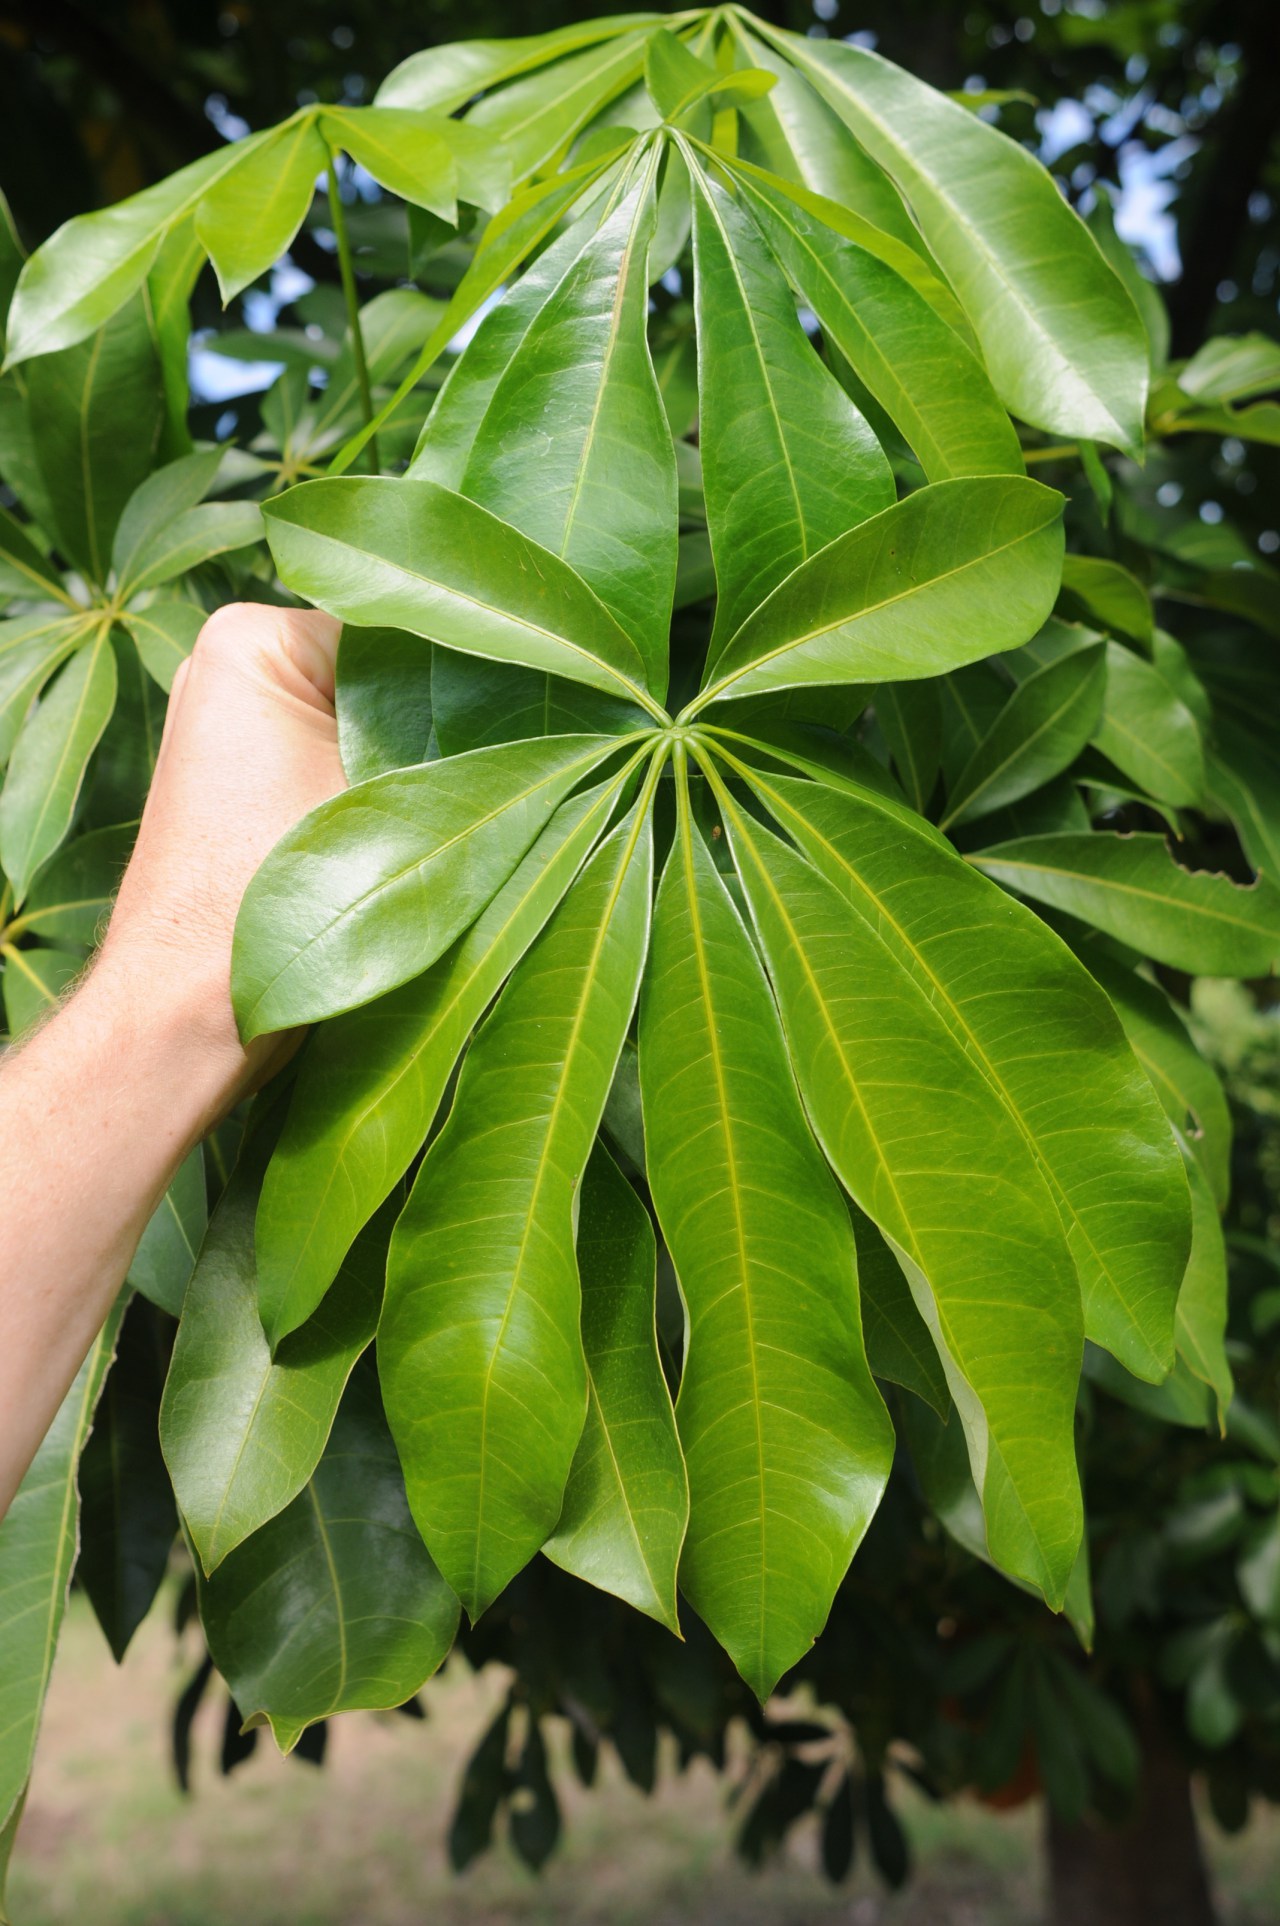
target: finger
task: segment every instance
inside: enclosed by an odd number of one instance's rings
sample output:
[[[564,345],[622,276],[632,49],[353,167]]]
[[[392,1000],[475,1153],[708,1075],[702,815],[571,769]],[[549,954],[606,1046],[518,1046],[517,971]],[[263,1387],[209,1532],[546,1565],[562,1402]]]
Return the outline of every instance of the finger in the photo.
[[[277,610],[277,633],[279,646],[286,657],[328,705],[332,706],[335,694],[336,658],[342,626],[337,619],[319,610]]]

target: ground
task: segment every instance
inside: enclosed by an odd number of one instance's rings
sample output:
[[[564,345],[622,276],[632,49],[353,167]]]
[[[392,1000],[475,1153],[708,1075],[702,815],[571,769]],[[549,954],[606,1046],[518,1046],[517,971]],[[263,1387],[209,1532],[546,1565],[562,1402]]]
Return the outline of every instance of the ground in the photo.
[[[158,1609],[117,1671],[83,1600],[76,1599],[67,1623],[11,1886],[14,1926],[427,1926],[749,1926],[1036,1926],[1041,1915],[1035,1810],[1000,1817],[967,1802],[940,1813],[920,1804],[906,1814],[920,1866],[909,1889],[892,1899],[865,1874],[837,1893],[814,1870],[812,1840],[801,1839],[787,1861],[754,1875],[733,1860],[724,1786],[708,1771],[665,1772],[656,1795],[646,1800],[610,1771],[594,1792],[569,1791],[567,1841],[541,1878],[532,1877],[501,1846],[460,1879],[448,1871],[443,1842],[459,1771],[494,1699],[495,1683],[455,1668],[427,1689],[428,1723],[360,1714],[338,1722],[323,1771],[278,1758],[266,1743],[227,1781],[216,1772],[220,1711],[208,1706],[197,1724],[193,1797],[177,1791],[168,1758],[168,1711],[189,1665]],[[1280,1815],[1271,1815],[1236,1841],[1211,1840],[1224,1926],[1275,1926],[1280,1917]]]

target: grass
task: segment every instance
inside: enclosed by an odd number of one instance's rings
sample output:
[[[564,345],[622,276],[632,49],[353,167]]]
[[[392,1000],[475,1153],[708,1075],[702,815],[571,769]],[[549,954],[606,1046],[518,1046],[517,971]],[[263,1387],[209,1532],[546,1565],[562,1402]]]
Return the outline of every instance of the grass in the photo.
[[[970,1803],[937,1810],[921,1803],[906,1814],[919,1864],[905,1893],[888,1897],[865,1870],[836,1892],[816,1873],[813,1840],[802,1836],[786,1859],[754,1875],[733,1859],[724,1785],[708,1770],[666,1771],[648,1800],[608,1769],[591,1793],[557,1775],[567,1810],[566,1841],[541,1878],[526,1873],[503,1844],[459,1879],[448,1870],[443,1841],[461,1767],[496,1699],[497,1681],[456,1668],[427,1688],[428,1722],[360,1714],[336,1723],[323,1771],[279,1758],[263,1738],[253,1758],[226,1780],[217,1771],[222,1705],[209,1702],[196,1720],[192,1798],[177,1791],[168,1757],[169,1709],[190,1665],[159,1611],[144,1626],[121,1669],[115,1669],[83,1599],[70,1611],[10,1885],[14,1926],[389,1926],[683,1926],[1020,1926],[1033,1926],[1043,1917],[1035,1810],[1000,1816]],[[1273,1817],[1235,1841],[1212,1844],[1225,1926],[1274,1926],[1280,1914],[1280,1823]]]

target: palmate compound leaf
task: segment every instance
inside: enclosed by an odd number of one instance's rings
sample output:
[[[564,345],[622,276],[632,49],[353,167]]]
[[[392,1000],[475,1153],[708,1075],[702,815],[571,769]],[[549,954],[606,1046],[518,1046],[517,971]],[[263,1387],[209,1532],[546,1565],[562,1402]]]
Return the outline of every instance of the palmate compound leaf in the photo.
[[[989,1082],[1014,1126],[1040,1164],[1058,1208],[1079,1277],[1087,1336],[1113,1352],[1135,1375],[1155,1382],[1172,1363],[1174,1310],[1189,1246],[1189,1207],[1177,1147],[1104,994],[1071,952],[1041,920],[1002,892],[995,891],[926,824],[853,782],[834,790],[825,771],[810,783],[737,765],[780,826],[876,937],[896,972],[919,988],[964,1053]]]
[[[563,804],[513,874],[472,926],[428,971],[387,996],[332,1020],[315,1033],[300,1067],[293,1103],[263,1184],[256,1225],[259,1313],[271,1344],[308,1318],[332,1281],[355,1235],[390,1191],[420,1149],[467,1039],[506,978],[559,902],[604,827],[625,779],[625,773]]]
[[[752,226],[728,196],[693,165],[694,246],[702,464],[707,516],[718,588],[711,656],[790,571],[852,527],[894,503],[893,473],[870,428],[810,345],[796,316],[794,301]]]
[[[1063,547],[1060,495],[1028,479],[1013,476],[964,479],[927,486],[836,539],[794,571],[730,638],[708,684],[680,718],[686,721],[713,700],[808,685],[907,680],[933,675],[1025,642],[1044,622],[1056,594]]]
[[[266,506],[267,535],[277,567],[285,584],[347,622],[403,628],[460,651],[549,671],[632,700],[658,717],[662,714],[644,690],[644,664],[634,645],[584,581],[558,557],[465,497],[428,481],[342,477],[305,483]]]
[[[406,1702],[438,1667],[451,1647],[458,1620],[458,1605],[412,1526],[396,1454],[381,1408],[372,1361],[353,1372],[322,1456],[305,1488],[287,1507],[228,1556],[210,1578],[197,1571],[200,1611],[209,1649],[247,1725],[269,1724],[281,1751],[290,1751],[309,1725],[347,1709],[386,1709]]]
[[[1140,452],[1148,368],[1146,336],[1133,301],[1043,167],[1022,146],[879,55],[839,40],[816,40],[759,25],[761,34],[793,61],[905,195],[931,251],[962,301],[978,336],[996,388],[1012,413],[1051,432],[1101,441],[1131,452]]]
[[[677,837],[659,891],[640,1019],[640,1069],[649,1181],[685,1303],[688,1339],[676,1415],[689,1475],[690,1523],[680,1573],[681,1588],[761,1699],[812,1644],[883,1491],[893,1451],[892,1428],[867,1366],[859,1323],[855,1248],[848,1213],[802,1114],[770,992],[750,939],[693,823],[682,791]]]
[[[619,739],[580,736],[516,743],[374,777],[315,809],[276,846],[249,886],[239,915],[233,960],[233,997],[245,1038],[352,1009],[419,974],[433,963],[495,894],[569,792],[620,746]]]
[[[678,1633],[677,1569],[689,1513],[688,1483],[671,1403],[658,1352],[655,1324],[656,1246],[650,1214],[598,1140],[582,1180],[576,1246],[582,1297],[581,1324],[588,1379],[587,1417],[570,1472],[559,1523],[542,1550],[553,1562],[598,1587],[623,1598]]]
[[[780,1007],[791,1060],[814,1128],[841,1180],[895,1249],[939,1352],[964,1428],[993,1558],[1060,1608],[1081,1536],[1081,1503],[1074,1447],[1074,1413],[1083,1339],[1079,1291],[1063,1227],[1034,1157],[1000,1100],[916,983],[900,969],[877,936],[815,867],[745,815],[717,782],[736,863]]]
[[[574,1250],[574,1202],[631,1017],[647,946],[652,874],[651,788],[662,759],[659,753],[637,806],[596,852],[510,981],[467,1055],[448,1122],[427,1153],[393,1239],[378,1347],[379,1372],[416,1522],[439,1566],[474,1620],[540,1547],[556,1524],[587,1409],[587,1376],[579,1325],[580,1297]]]
[[[358,1356],[372,1342],[380,1308],[389,1223],[374,1223],[345,1256],[332,1289],[315,1315],[271,1355],[258,1315],[253,1244],[254,1214],[272,1133],[262,1125],[247,1142],[209,1227],[185,1300],[161,1405],[160,1439],[176,1498],[203,1571],[213,1572],[227,1555],[291,1503],[306,1486],[325,1447],[342,1392]]]
[[[1176,862],[1165,839],[1156,833],[1112,834],[1096,832],[1049,834],[1010,841],[974,853],[970,861],[1010,889],[1075,917],[1158,962],[1193,974],[1243,978],[1269,974],[1280,957],[1280,891],[1264,877],[1245,887],[1224,874],[1185,870]]]
[[[647,343],[648,265],[660,148],[641,161],[638,178],[579,253],[532,319],[494,390],[472,446],[460,490],[570,565],[608,608],[644,659],[646,685],[659,697],[665,692],[669,625],[677,558],[677,484],[674,448]]]

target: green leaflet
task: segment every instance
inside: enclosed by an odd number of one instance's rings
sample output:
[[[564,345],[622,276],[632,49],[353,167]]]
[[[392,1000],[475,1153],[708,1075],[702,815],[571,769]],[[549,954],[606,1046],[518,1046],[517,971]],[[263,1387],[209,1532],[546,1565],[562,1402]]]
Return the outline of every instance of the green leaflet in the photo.
[[[148,674],[166,693],[171,688],[178,669],[190,654],[207,617],[206,610],[199,605],[177,597],[160,597],[148,602],[145,608],[127,610],[122,618],[122,625],[129,635]]]
[[[573,1236],[574,1202],[629,1024],[645,953],[650,907],[652,845],[647,790],[633,812],[598,849],[505,990],[467,1055],[448,1122],[426,1156],[393,1239],[378,1350],[380,1376],[416,1522],[437,1562],[474,1620],[543,1543],[556,1524],[585,1415],[587,1392]]]
[[[1177,1350],[1195,1376],[1209,1385],[1216,1399],[1220,1427],[1224,1425],[1235,1387],[1224,1343],[1228,1306],[1228,1284],[1226,1251],[1217,1209],[1204,1172],[1195,1158],[1188,1153],[1187,1168],[1191,1191],[1193,1233],[1191,1250],[1177,1308]]]
[[[1166,1112],[1207,1176],[1217,1209],[1224,1210],[1229,1199],[1232,1125],[1226,1098],[1216,1072],[1197,1049],[1174,1005],[1158,985],[1122,966],[1091,945],[1088,967],[1115,1005],[1135,1056],[1145,1069]]]
[[[342,1392],[358,1356],[372,1342],[381,1302],[388,1224],[371,1226],[346,1259],[324,1305],[272,1357],[259,1320],[254,1263],[254,1216],[267,1148],[261,1143],[247,1145],[214,1215],[188,1289],[164,1392],[160,1418],[161,1443],[183,1519],[206,1574],[295,1499],[312,1476],[328,1438]]]
[[[509,158],[514,176],[518,181],[547,168],[556,156],[567,149],[574,136],[643,71],[645,34],[626,33],[514,81],[511,85],[484,98],[466,114],[464,125],[499,143]]]
[[[1080,649],[1046,665],[1020,682],[951,785],[942,828],[969,821],[1006,806],[1035,791],[1071,765],[1095,731],[1107,690],[1107,655],[1099,645]]]
[[[1263,878],[1248,887],[1236,884],[1223,874],[1187,871],[1174,861],[1165,838],[1156,834],[1094,833],[1037,836],[1008,842],[975,853],[969,860],[1007,887],[1074,916],[1157,961],[1193,974],[1246,977],[1269,974],[1280,952],[1280,892]]]
[[[928,680],[915,682],[886,683],[875,691],[875,716],[891,754],[900,782],[917,814],[927,813],[940,767],[942,739],[941,703],[937,681]]]
[[[599,1141],[582,1178],[576,1248],[582,1295],[582,1332],[588,1379],[587,1418],[571,1469],[558,1526],[543,1548],[547,1557],[584,1580],[622,1598],[679,1634],[676,1588],[677,1569],[689,1511],[688,1485],[670,1398],[659,1359],[655,1327],[656,1247],[649,1213]]]
[[[510,878],[473,925],[428,972],[376,1001],[332,1021],[315,1033],[303,1060],[290,1113],[265,1178],[256,1229],[259,1313],[272,1344],[307,1318],[329,1285],[354,1236],[404,1173],[425,1139],[451,1074],[471,1032],[510,971],[547,920],[604,826],[620,785],[615,781],[563,804]]]
[[[1141,451],[1148,364],[1145,333],[1133,301],[1043,167],[1023,147],[873,52],[838,41],[761,30],[792,59],[904,193],[929,246],[972,320],[997,390],[1012,413],[1052,432],[1098,440],[1134,453]]]
[[[16,901],[21,901],[36,870],[52,855],[70,828],[88,762],[113,712],[117,684],[116,661],[107,627],[101,625],[91,641],[84,643],[60,672],[24,729],[13,753],[0,802],[0,863],[12,884]]]
[[[407,472],[410,477],[433,481],[447,488],[463,491],[463,480],[478,431],[501,379],[535,319],[599,225],[601,208],[595,203],[542,251],[501,300],[489,309],[446,378],[424,424]]]
[[[256,502],[201,503],[178,514],[151,537],[141,542],[131,558],[129,577],[119,592],[132,596],[157,587],[219,555],[257,543],[263,535],[262,513]]]
[[[320,117],[326,164],[329,144],[342,147],[383,186],[409,203],[425,208],[452,224],[457,221],[458,169],[447,130],[448,120],[401,108],[376,106],[327,109]],[[493,194],[486,194],[486,204],[493,205]],[[506,195],[499,190],[498,205]]]
[[[159,365],[147,307],[141,299],[130,303],[88,340],[54,355],[42,353],[27,372],[29,426],[59,548],[97,584],[106,582],[116,525],[131,494],[148,473],[158,443],[164,411]]]
[[[854,1226],[862,1320],[869,1365],[874,1375],[905,1387],[927,1403],[944,1419],[951,1408],[945,1373],[928,1329],[915,1305],[904,1271],[875,1225],[857,1206],[846,1200]]]
[[[96,619],[88,613],[16,616],[0,621],[0,766],[7,762],[35,698],[58,667],[91,632]]]
[[[1123,772],[1154,798],[1178,806],[1191,806],[1203,800],[1205,769],[1200,730],[1194,715],[1170,688],[1156,668],[1121,643],[1110,642],[1106,650],[1106,695],[1099,723],[1092,738],[1096,746]]]
[[[776,838],[751,824],[724,793],[734,855],[778,999],[797,1077],[816,1131],[842,1181],[900,1255],[919,1311],[928,1324],[962,1418],[993,1559],[1060,1607],[1079,1543],[1082,1516],[1072,1427],[1083,1340],[1079,1296],[1062,1224],[1031,1152],[993,1089],[920,989],[831,882]]]
[[[353,1008],[423,972],[485,907],[570,790],[619,747],[618,739],[576,736],[507,745],[372,778],[315,809],[280,841],[252,880],[239,913],[233,958],[233,999],[245,1038]]]
[[[133,845],[136,823],[94,830],[67,843],[34,878],[21,914],[9,923],[6,935],[13,940],[24,934],[86,950],[96,942]]]
[[[692,165],[700,430],[708,524],[716,567],[718,595],[711,657],[794,568],[850,528],[891,505],[896,498],[892,472],[871,430],[813,350],[797,320],[793,299],[749,222],[730,200]]]
[[[784,581],[727,644],[711,682],[683,714],[684,721],[717,697],[831,682],[894,681],[928,676],[1022,643],[1041,625],[1055,597],[1063,543],[1060,496],[1027,479],[990,477],[940,483],[921,490],[829,544]]]
[[[463,106],[480,92],[580,49],[626,35],[643,26],[663,24],[665,15],[640,12],[576,23],[546,33],[512,38],[453,42],[415,54],[400,63],[382,83],[376,95],[377,104],[450,112]]]
[[[560,674],[636,701],[659,714],[643,693],[644,665],[635,647],[595,595],[565,563],[474,503],[429,481],[337,478],[305,483],[266,505],[267,534],[277,567],[288,586],[348,622],[406,629],[449,647]]]
[[[411,1697],[447,1656],[457,1625],[458,1607],[413,1528],[396,1455],[379,1403],[372,1365],[353,1373],[322,1457],[305,1489],[279,1514],[229,1555],[210,1578],[197,1573],[201,1617],[211,1653],[248,1725],[268,1723],[281,1751],[290,1752],[307,1726],[346,1709],[394,1707]]]
[[[0,952],[4,963],[2,982],[4,1016],[10,1040],[14,1040],[49,1011],[83,967],[83,955],[52,948],[17,948],[6,945]]]
[[[274,264],[290,245],[309,209],[318,176],[328,167],[329,151],[311,113],[304,112],[272,130],[204,195],[195,214],[196,235],[215,267],[224,306]]]
[[[1106,1000],[1064,944],[1033,914],[994,892],[923,823],[916,826],[869,791],[836,793],[821,785],[751,772],[750,782],[782,827],[883,943],[899,968],[918,985],[964,1051],[988,1078],[1013,1122],[1041,1164],[1064,1223],[1084,1299],[1086,1332],[1142,1377],[1158,1380],[1171,1362],[1173,1313],[1189,1243],[1188,1205],[1176,1146]]]
[[[109,320],[141,285],[155,261],[165,237],[227,170],[240,167],[255,150],[270,140],[270,133],[260,133],[215,150],[152,187],[106,209],[77,217],[65,224],[26,262],[8,314],[7,366],[77,344]]]
[[[502,743],[563,734],[621,734],[645,727],[647,718],[639,707],[579,682],[508,664],[464,656],[439,647],[433,652],[432,691],[434,738],[440,755],[449,756]]]
[[[0,1525],[0,1734],[0,1828],[11,1819],[25,1792],[76,1553],[79,1505],[77,1468],[111,1358],[125,1303],[120,1297],[70,1389]]]
[[[27,533],[24,526],[5,510],[0,508],[0,596],[42,600],[54,599],[69,607],[75,606],[64,587],[58,570]]]
[[[660,886],[640,1020],[640,1068],[649,1179],[684,1301],[689,1334],[676,1414],[689,1477],[690,1522],[680,1575],[683,1590],[761,1700],[813,1642],[883,1491],[893,1450],[891,1425],[867,1367],[859,1324],[855,1253],[850,1221],[800,1108],[772,1000],[753,947],[682,802],[677,837]]]
[[[660,698],[665,689],[668,632],[677,557],[676,474],[673,444],[647,345],[648,253],[654,218],[656,152],[630,193],[590,237],[531,319],[493,391],[466,465],[461,491],[569,564],[608,608],[644,658],[646,684]]]
[[[1018,438],[981,362],[917,287],[873,246],[839,231],[838,212],[808,198],[797,199],[758,171],[733,168],[732,178],[785,274],[816,313],[825,331],[891,418],[932,481],[979,474],[1021,473],[1023,464]]]
[[[1142,585],[1128,570],[1113,562],[1089,556],[1071,555],[1064,559],[1063,576],[1064,597],[1081,605],[1089,618],[1105,628],[1135,640],[1149,653],[1153,642],[1153,614],[1150,597]]]
[[[767,96],[742,108],[742,157],[851,212],[920,258],[923,243],[894,183],[849,134],[835,114],[787,61],[732,19],[730,23],[738,53],[753,67],[775,75],[776,84]],[[930,273],[944,299],[946,290]]]
[[[397,629],[360,628],[345,626],[337,659],[335,696],[340,753],[347,778],[352,784],[430,759],[432,731],[432,646],[422,638]]]
[[[114,1362],[109,1371],[79,1466],[81,1513],[76,1578],[87,1594],[117,1662],[121,1660],[135,1632],[150,1609],[165,1575],[179,1519],[158,1439],[157,1418],[163,1380],[166,1337],[149,1305],[134,1297],[125,1313]]]
[[[145,1228],[129,1268],[128,1281],[140,1294],[174,1318],[181,1317],[186,1290],[207,1223],[207,1199],[203,1149],[198,1144],[184,1160]]]
[[[110,564],[123,594],[131,593],[138,551],[151,547],[158,536],[173,520],[202,501],[213,485],[228,451],[222,447],[190,453],[157,469],[139,484],[124,506],[114,532]]]
[[[1215,744],[1206,750],[1206,791],[1209,801],[1224,811],[1234,824],[1249,862],[1275,879],[1280,877],[1280,772],[1268,738],[1267,717],[1260,718],[1261,730],[1250,731],[1219,715],[1214,718]]]

